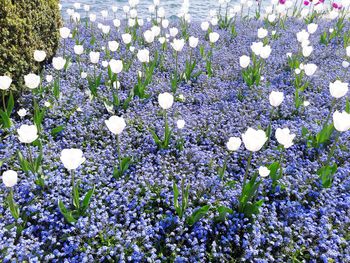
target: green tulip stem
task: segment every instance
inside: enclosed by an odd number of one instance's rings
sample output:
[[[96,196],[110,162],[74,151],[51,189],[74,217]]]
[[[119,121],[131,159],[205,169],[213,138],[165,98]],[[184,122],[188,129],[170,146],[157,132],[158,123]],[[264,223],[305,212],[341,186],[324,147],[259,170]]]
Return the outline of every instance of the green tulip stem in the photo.
[[[324,128],[327,124],[329,120],[332,113],[333,109],[336,104],[336,100],[337,99],[333,98],[329,111],[329,112],[325,121],[322,126]]]
[[[30,144],[27,144],[27,150],[29,158],[29,161],[32,166],[33,164],[33,158],[30,147]]]
[[[251,162],[253,154],[253,152],[250,152],[250,155],[249,155],[247,164],[245,173],[243,181],[243,187],[245,186],[249,170],[250,166],[251,166]]]
[[[330,161],[334,154],[337,144],[339,140],[340,134],[340,132],[336,132],[335,139],[331,149],[329,153],[327,158],[326,165],[329,165]]]
[[[3,89],[2,94],[2,101],[4,110],[6,113],[7,108],[6,110],[5,96],[5,92]]]
[[[117,145],[117,149],[118,159],[120,170],[122,169],[121,165],[122,161],[120,160],[122,160],[121,155],[120,146],[120,142],[119,135],[116,135]]]

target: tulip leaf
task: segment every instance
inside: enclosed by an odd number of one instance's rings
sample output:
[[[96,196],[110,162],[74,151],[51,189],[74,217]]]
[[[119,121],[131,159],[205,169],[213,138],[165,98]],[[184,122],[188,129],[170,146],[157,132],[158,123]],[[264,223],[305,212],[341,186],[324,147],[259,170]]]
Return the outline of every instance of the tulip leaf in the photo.
[[[334,130],[334,125],[332,124],[328,125],[325,125],[321,131],[316,135],[316,140],[318,145],[324,144],[324,143],[328,142]]]
[[[219,215],[216,219],[216,221],[224,221],[226,218],[227,214],[232,214],[233,212],[233,210],[225,206],[219,206],[218,208],[217,206],[217,210],[219,214]]]
[[[64,125],[60,125],[56,127],[51,130],[51,134],[53,137],[57,136],[57,134],[64,130],[65,126],[64,128]]]
[[[77,221],[73,216],[72,211],[68,211],[67,209],[61,200],[58,200],[58,206],[61,213],[64,217],[68,223],[72,224],[76,222]]]
[[[80,205],[79,189],[80,181],[78,180],[73,186],[72,192],[73,200],[73,204],[75,208],[79,209]]]
[[[210,205],[206,205],[196,210],[188,217],[186,221],[187,221],[188,225],[192,226],[207,214],[210,208]]]
[[[82,204],[81,206],[84,212],[85,214],[85,212],[89,206],[90,202],[95,190],[95,186],[94,184],[93,188],[88,191],[85,196],[83,200],[82,199]]]
[[[335,164],[331,166],[327,165],[321,167],[317,172],[318,175],[321,180],[322,185],[324,188],[328,188],[331,187],[333,180],[334,174],[336,173],[337,169],[337,164]]]
[[[8,100],[7,109],[7,115],[9,118],[11,114],[14,107],[14,100],[12,92],[10,92],[10,95]]]

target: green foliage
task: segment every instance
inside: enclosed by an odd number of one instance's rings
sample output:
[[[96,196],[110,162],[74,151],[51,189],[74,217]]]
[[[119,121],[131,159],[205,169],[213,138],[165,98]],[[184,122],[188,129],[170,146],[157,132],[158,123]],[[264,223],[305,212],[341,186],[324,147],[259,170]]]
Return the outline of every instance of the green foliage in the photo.
[[[72,194],[72,199],[73,209],[69,209],[65,206],[61,200],[58,200],[58,206],[61,213],[64,217],[68,223],[72,224],[76,222],[79,218],[85,215],[87,210],[89,207],[90,202],[95,190],[95,186],[87,192],[83,199],[83,200],[80,201],[80,191],[79,187],[80,181],[76,182],[78,183],[73,183]]]
[[[322,186],[325,188],[330,188],[332,184],[334,175],[337,171],[337,164],[333,164],[332,166],[328,165],[322,166],[317,172],[318,175],[321,180]]]
[[[252,217],[253,214],[257,214],[259,213],[259,209],[262,205],[264,200],[262,199],[261,199],[257,201],[255,200],[257,196],[258,192],[259,184],[260,186],[261,181],[257,181],[258,174],[256,172],[249,182],[244,185],[243,186],[241,195],[239,199],[239,212],[242,213],[248,218]]]
[[[14,1],[8,0],[0,0],[0,75],[8,75],[12,77],[13,81],[13,87],[20,91],[23,82],[23,76],[31,72],[38,73],[42,65],[45,61],[40,64],[33,59],[34,50],[44,50],[47,55],[47,60],[51,59],[54,55],[59,44],[59,29],[61,26],[61,16],[58,7],[59,0],[18,0]]]

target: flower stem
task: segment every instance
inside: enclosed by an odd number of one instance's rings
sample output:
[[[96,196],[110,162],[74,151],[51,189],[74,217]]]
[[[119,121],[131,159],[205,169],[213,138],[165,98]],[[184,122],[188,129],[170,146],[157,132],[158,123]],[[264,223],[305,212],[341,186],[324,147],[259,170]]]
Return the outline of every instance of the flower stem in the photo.
[[[333,156],[338,142],[340,135],[339,131],[338,133],[337,131],[336,134],[335,140],[329,153],[327,158],[326,165],[329,165],[330,161]]]
[[[119,162],[120,171],[122,170],[121,163],[121,157],[120,144],[119,135],[116,135],[117,145],[118,163]]]
[[[245,173],[243,181],[243,187],[245,186],[249,170],[250,166],[251,166],[251,162],[253,154],[253,152],[250,152],[250,155],[249,155],[247,164]]]

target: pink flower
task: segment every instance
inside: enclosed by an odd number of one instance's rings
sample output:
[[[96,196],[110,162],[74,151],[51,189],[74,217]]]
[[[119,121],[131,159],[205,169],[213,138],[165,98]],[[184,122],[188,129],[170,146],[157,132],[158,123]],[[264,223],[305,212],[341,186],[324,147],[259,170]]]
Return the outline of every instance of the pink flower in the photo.
[[[304,5],[307,6],[311,3],[308,1],[304,1]]]

